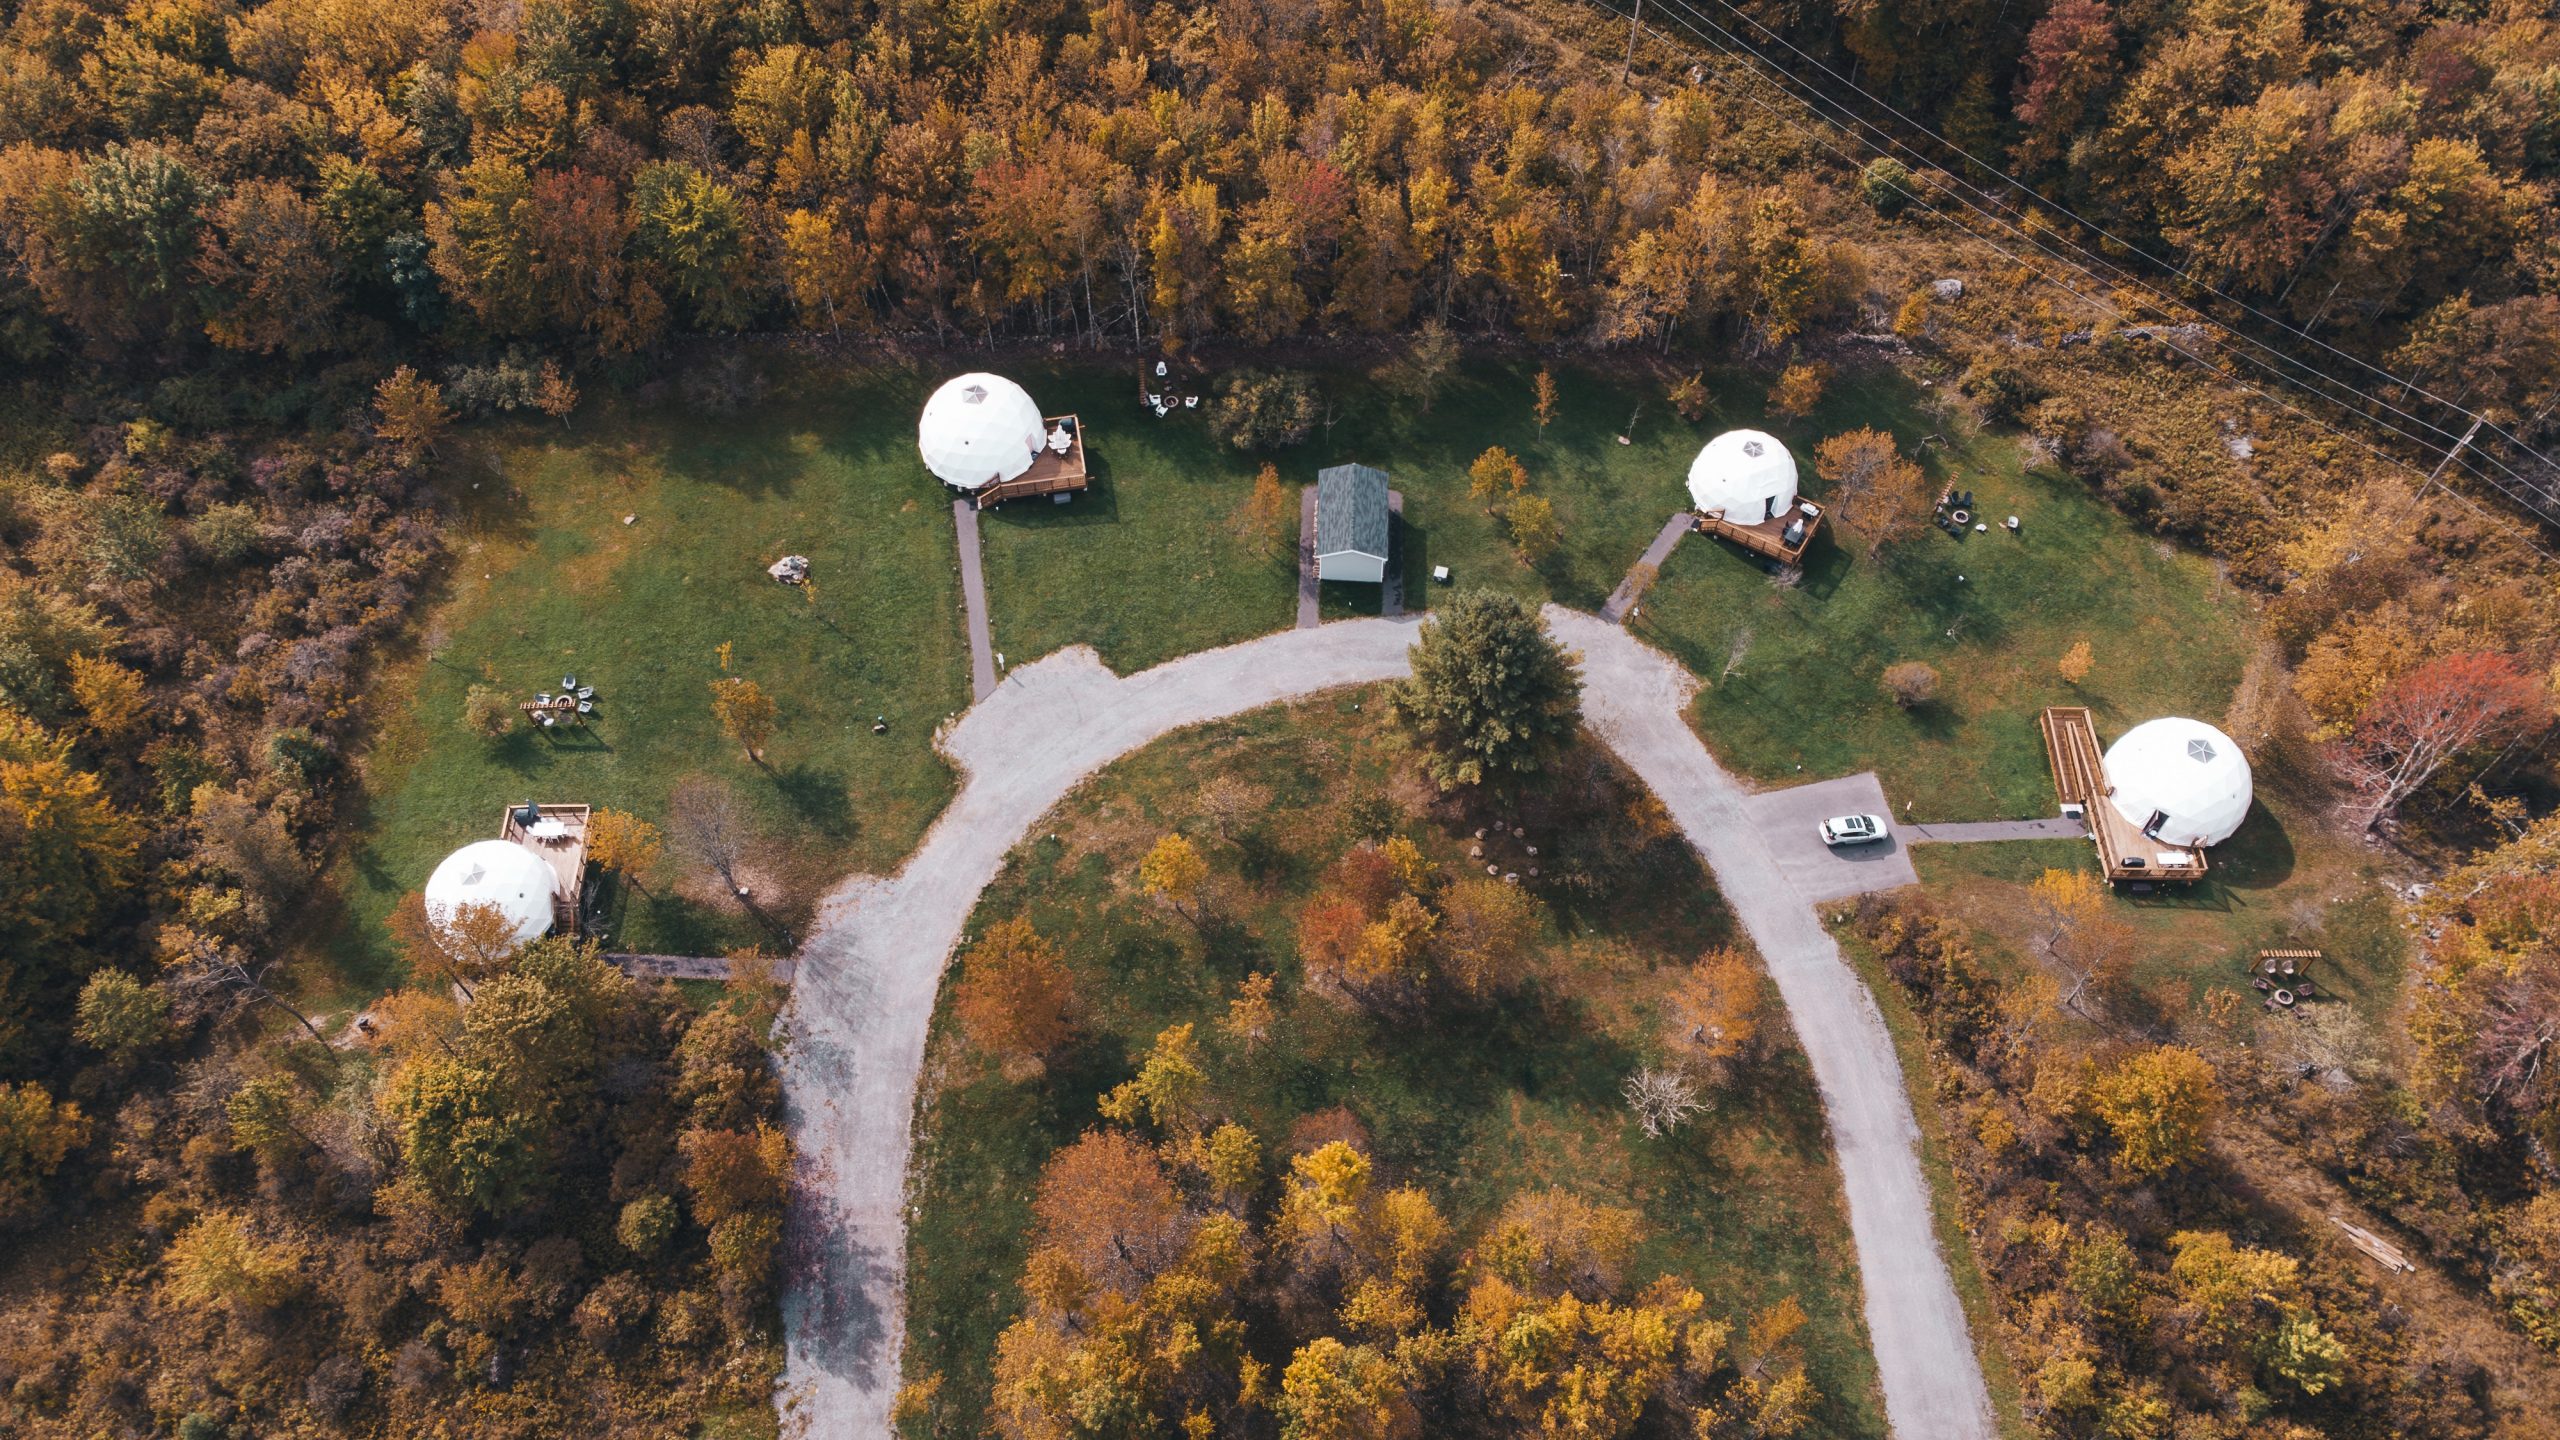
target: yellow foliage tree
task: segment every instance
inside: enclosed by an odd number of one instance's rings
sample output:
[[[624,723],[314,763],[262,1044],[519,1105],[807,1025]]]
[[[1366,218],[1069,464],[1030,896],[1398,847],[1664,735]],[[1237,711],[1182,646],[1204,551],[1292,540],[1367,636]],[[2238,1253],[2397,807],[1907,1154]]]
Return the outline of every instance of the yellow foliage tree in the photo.
[[[778,712],[775,702],[753,680],[738,676],[725,676],[710,682],[714,714],[724,733],[744,747],[751,761],[762,765],[764,747],[771,738]]]
[[[135,671],[105,658],[74,654],[68,662],[70,686],[74,700],[80,705],[91,731],[107,741],[119,740],[137,731],[146,712],[142,677]]]
[[[2058,673],[2066,683],[2076,686],[2090,673],[2094,659],[2092,648],[2087,639],[2077,640],[2065,652],[2057,664]]]
[[[2099,1076],[2089,1088],[2088,1104],[2117,1140],[2119,1164],[2136,1175],[2158,1175],[2201,1156],[2224,1100],[2212,1065],[2193,1049],[2162,1045],[2136,1054]]]
[[[1208,876],[1208,866],[1195,847],[1184,835],[1169,833],[1160,838],[1141,861],[1139,874],[1141,892],[1161,897],[1179,915],[1198,924],[1202,888]]]

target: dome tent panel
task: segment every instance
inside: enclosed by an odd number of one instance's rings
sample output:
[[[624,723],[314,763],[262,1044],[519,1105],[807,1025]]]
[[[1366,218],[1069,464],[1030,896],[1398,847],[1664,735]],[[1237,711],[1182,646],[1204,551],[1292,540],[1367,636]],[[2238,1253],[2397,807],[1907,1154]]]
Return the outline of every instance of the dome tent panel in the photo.
[[[2157,840],[2176,846],[2210,846],[2228,839],[2242,824],[2253,801],[2252,774],[2245,754],[2233,739],[2207,723],[2182,717],[2166,717],[2139,724],[2120,737],[2104,754],[2104,772],[2111,788],[2108,799],[2122,818]]]
[[[1019,477],[1030,468],[1046,436],[1039,407],[1020,385],[992,373],[974,372],[947,380],[926,402],[919,421],[919,451],[929,470],[946,483],[971,490]]]
[[[1773,436],[1757,430],[1737,430],[1718,435],[1701,448],[1688,471],[1687,487],[1694,507],[1702,513],[1717,514],[1744,525],[1772,519],[1794,505],[1799,495],[1797,466],[1783,443]]]
[[[526,846],[507,840],[485,840],[461,847],[438,865],[425,886],[424,899],[430,924],[446,926],[467,906],[492,909],[507,921],[516,944],[524,944],[549,932],[554,920],[554,881],[550,866]]]

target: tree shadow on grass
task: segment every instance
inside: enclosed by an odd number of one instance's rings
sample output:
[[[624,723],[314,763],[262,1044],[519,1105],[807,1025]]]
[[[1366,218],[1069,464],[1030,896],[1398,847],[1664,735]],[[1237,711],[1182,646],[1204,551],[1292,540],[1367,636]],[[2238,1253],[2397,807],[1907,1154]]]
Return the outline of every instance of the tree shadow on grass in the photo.
[[[804,761],[770,775],[777,793],[802,823],[830,841],[850,840],[858,828],[844,776],[835,769],[813,765]]]
[[[657,953],[696,955],[717,955],[729,948],[729,939],[719,917],[703,906],[670,893],[659,893],[643,897],[650,939]]]

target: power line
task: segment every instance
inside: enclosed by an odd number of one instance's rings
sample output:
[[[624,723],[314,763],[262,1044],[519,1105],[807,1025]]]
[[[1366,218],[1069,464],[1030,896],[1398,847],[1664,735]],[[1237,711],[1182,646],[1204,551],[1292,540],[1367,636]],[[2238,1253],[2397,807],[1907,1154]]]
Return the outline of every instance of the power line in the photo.
[[[1692,23],[1673,16],[1669,19],[1758,78],[1770,78],[1785,98],[1802,105],[1817,119],[1829,120],[1813,87],[1746,47],[1740,39],[1681,0],[1665,0],[1688,12],[1699,23]],[[1945,182],[1936,172],[1936,166],[1883,129],[1842,107],[1845,119],[1859,129],[1883,136],[1885,141],[1922,160],[1924,172],[1918,177],[1985,221],[2012,232],[2047,258],[2070,268],[2095,284],[2105,284],[2111,277],[2098,274],[2074,256],[2058,253],[2039,238]],[[2530,513],[2551,523],[2560,524],[2560,513],[2555,513],[2553,496],[2492,453],[2473,448],[2469,451],[2496,466],[2515,482],[2511,485],[2498,475],[2481,470],[2457,444],[2454,452],[2463,471],[2487,484]],[[2253,339],[2257,347],[2414,424],[2435,432],[2441,439],[2404,428],[2378,415],[2366,414],[2361,418],[2397,437],[2432,452],[2456,437],[2454,432],[2403,411],[2384,399],[2370,395]],[[2316,398],[2340,404],[2340,397],[2310,387],[2294,377],[2277,371],[2255,356],[2232,348],[2227,341],[2218,339],[2225,328],[2205,315],[2201,327],[2207,340],[2222,344],[2234,357],[2273,377],[2276,381],[2307,390]],[[2406,467],[2405,463],[2289,404],[2253,389],[2250,393],[2258,394],[2390,463]],[[1916,193],[1905,191],[1926,210],[1994,248],[2033,272],[2023,259],[1970,226],[1962,224]],[[2172,337],[2155,329],[2149,334],[2164,346],[2238,384],[2237,377],[2177,344]],[[1854,168],[1860,162],[1772,109],[1768,113]],[[2042,277],[2088,303],[2122,319],[2129,319],[2119,308],[2095,296],[2089,295],[2052,275]],[[2186,303],[2108,267],[2118,283],[2129,280],[2156,298],[2180,309],[2193,309]],[[1660,38],[1677,46],[1679,38],[1654,30]],[[1865,143],[1883,155],[1884,147],[1871,139]],[[1791,81],[1810,93],[1800,94],[1785,83]],[[2479,419],[2465,410],[2466,418]],[[1756,105],[1761,102],[1745,93]]]
[[[2367,440],[2347,432],[2275,394],[2251,384],[2180,345],[2169,335],[2155,329],[2150,336],[2168,349],[2247,393],[2265,400],[2345,442],[2359,447],[2386,465],[2406,470],[2412,469],[2405,460],[2385,452]],[[2105,299],[2085,293],[2062,278],[2047,274],[1992,238],[1961,224],[1920,195],[1910,197],[1926,211],[2072,296],[2121,320],[2126,318],[2121,309]],[[1856,168],[1860,162],[1812,128],[1787,115],[1746,90],[1741,97],[1849,167]],[[1739,53],[1693,27],[1686,27],[1699,39],[1734,61],[1753,78],[1762,78],[1763,73],[1746,50]],[[2100,278],[2066,258],[2053,255],[2038,244],[2039,252],[2070,266],[2092,280]],[[2443,492],[2479,512],[2480,507],[2458,491],[2447,488]],[[1647,30],[1675,47],[1681,44],[1679,38],[1646,26]],[[2531,538],[2520,534],[2523,543],[2548,559],[2553,557]],[[1800,97],[1780,86],[1780,96],[1794,102]],[[2386,427],[2404,438],[2415,438],[2384,423]]]
[[[1888,131],[1836,101],[1830,101],[1846,124],[1881,137],[1884,144],[1899,148],[1921,163],[1923,170],[1914,178],[1936,186],[1953,200],[1987,221],[2008,230],[2043,254],[2078,271],[2093,282],[2132,283],[2166,306],[2194,311],[2192,304],[2168,295],[2116,267],[2089,256],[2086,247],[2074,246],[2076,253],[2106,267],[2108,274],[2101,276],[2080,259],[2060,253],[2037,236],[1987,208],[1988,197],[1979,202],[1944,178],[1932,161]],[[1818,119],[1833,119],[1822,107],[1826,98],[1816,88],[1751,49],[1729,29],[1709,19],[1683,0],[1669,0],[1732,43],[1723,44],[1694,25],[1683,22],[1684,27],[1723,53],[1757,71],[1763,68],[1780,82],[1790,82],[1803,88],[1802,94],[1781,84],[1782,92],[1806,106]],[[2433,436],[2415,434],[2370,413],[2363,418],[2430,452],[2457,438],[2455,431],[2418,417],[2380,397],[2373,396],[2243,333],[2238,337],[2280,360],[2304,371],[2316,379],[2385,409],[2414,425],[2434,432]],[[2541,501],[2551,498],[2536,485],[2494,455],[2482,454]],[[2232,350],[2235,355],[2283,383],[2311,389],[2295,377],[2278,372],[2248,353]],[[2229,341],[2218,337],[2234,334],[2210,316],[2198,314],[2208,328],[2208,337],[2232,351]],[[2505,493],[2509,486],[2466,460],[2461,463],[2467,473],[2471,473]],[[2314,390],[2316,397],[2334,404],[2346,404],[2343,396]],[[2560,517],[2547,514],[2540,504],[2527,503],[2529,508],[2558,524]],[[2464,411],[2466,418],[2478,419]]]
[[[2295,326],[2209,284],[2173,262],[2153,254],[2091,220],[1985,160],[1866,89],[1787,38],[1729,0],[1709,0],[1812,65],[1854,93],[2036,203],[2054,211],[2175,276],[2192,287],[2354,364],[2388,383],[2423,396],[2488,429],[2545,466],[2560,471],[2560,465],[2513,434],[2458,403],[2440,396],[2417,382],[2387,370],[2326,341],[2302,327]],[[1749,44],[1720,23],[1717,28],[1748,50]],[[2324,378],[2332,378],[2292,357],[2283,357]],[[2282,356],[2282,352],[2244,335],[2245,339]],[[1695,15],[1699,12],[1682,0],[1670,0]],[[2128,276],[2155,294],[2160,293],[2136,277]],[[2450,440],[2454,432],[2446,427],[2441,432]],[[2415,423],[2430,424],[2413,417],[2399,411]],[[1781,68],[1754,53],[1773,69]]]

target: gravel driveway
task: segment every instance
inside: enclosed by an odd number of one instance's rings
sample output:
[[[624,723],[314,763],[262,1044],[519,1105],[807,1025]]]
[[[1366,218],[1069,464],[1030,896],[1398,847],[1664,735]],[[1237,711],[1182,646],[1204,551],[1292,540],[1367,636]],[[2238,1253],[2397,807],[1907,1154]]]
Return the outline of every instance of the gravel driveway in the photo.
[[[896,876],[852,878],[827,897],[799,959],[782,1070],[788,1120],[801,1157],[783,1300],[787,1357],[781,1402],[787,1432],[817,1440],[885,1440],[898,1383],[903,1316],[904,1190],[917,1079],[941,971],[982,891],[1029,828],[1096,768],[1171,731],[1316,692],[1405,674],[1412,624],[1375,618],[1294,630],[1191,656],[1123,680],[1081,647],[1015,670],[942,740],[965,778],[959,794]],[[1705,859],[1775,976],[1817,1078],[1842,1172],[1888,1417],[1901,1440],[1993,1440],[1994,1426],[1962,1312],[1936,1245],[1914,1123],[1891,1042],[1869,996],[1755,826],[1741,787],[1717,766],[1682,717],[1694,682],[1670,660],[1596,618],[1549,606],[1548,624],[1584,657],[1586,721],[1657,792]]]

